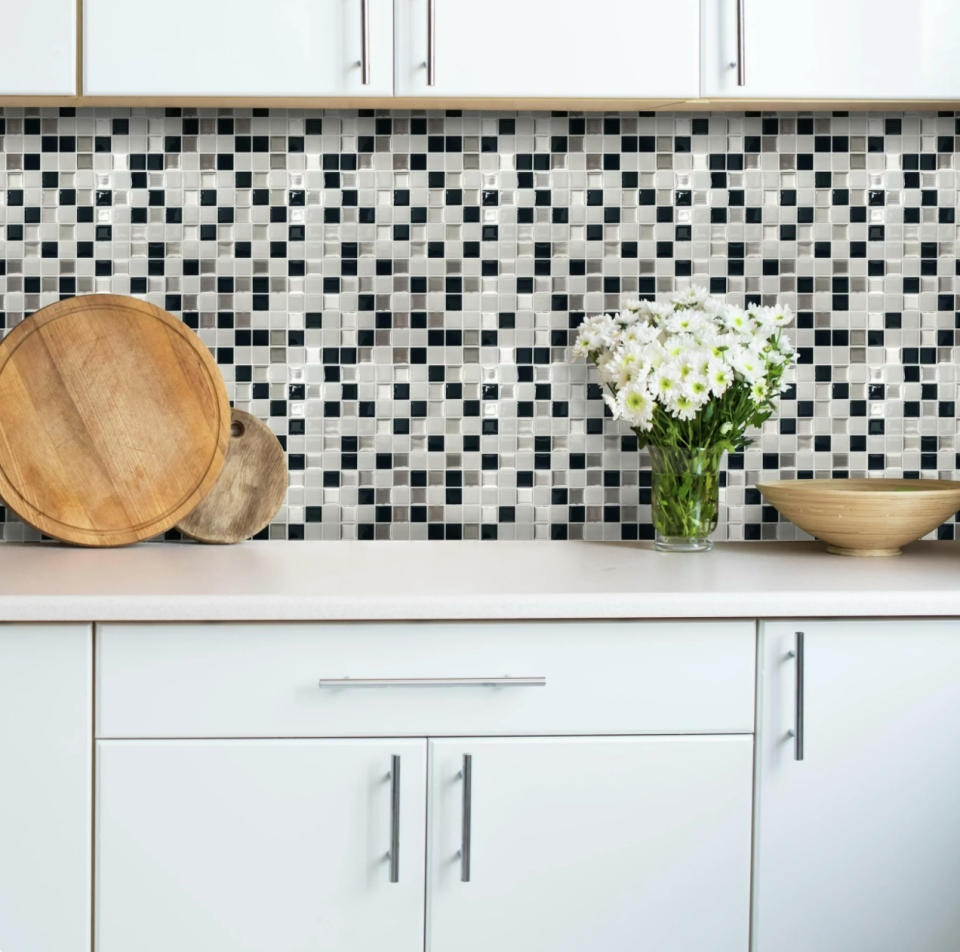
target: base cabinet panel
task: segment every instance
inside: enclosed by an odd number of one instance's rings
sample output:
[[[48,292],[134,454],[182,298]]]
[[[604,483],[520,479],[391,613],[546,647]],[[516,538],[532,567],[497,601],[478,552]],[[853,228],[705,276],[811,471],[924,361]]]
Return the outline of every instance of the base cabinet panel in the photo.
[[[960,808],[960,621],[867,620],[765,623],[761,631],[755,879],[754,952],[804,952],[828,950],[955,952],[960,934]],[[803,631],[802,687],[798,681],[797,631]],[[797,759],[796,734],[801,709],[802,759]],[[798,710],[798,685],[803,701]]]
[[[92,756],[92,628],[81,624],[0,625],[0,949],[4,952],[90,952],[90,923]]]
[[[528,952],[533,949],[572,952],[595,949],[607,952],[685,952],[747,952],[749,942],[750,840],[753,743],[751,736],[695,737],[451,739],[430,742],[427,946],[428,952]],[[469,780],[467,833],[463,814],[468,772]],[[470,860],[466,882],[463,854],[467,849]]]
[[[374,952],[418,952],[422,951],[426,742],[422,740],[257,740],[253,741],[111,741],[98,744],[97,952],[265,952]],[[392,756],[400,756],[397,882],[391,882],[390,852],[394,829]]]

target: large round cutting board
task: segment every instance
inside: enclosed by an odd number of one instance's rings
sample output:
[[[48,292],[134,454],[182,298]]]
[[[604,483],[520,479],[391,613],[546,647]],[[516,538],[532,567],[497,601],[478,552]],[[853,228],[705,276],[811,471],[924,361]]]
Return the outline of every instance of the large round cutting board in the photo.
[[[95,294],[68,299],[43,308],[14,328],[0,343],[0,496],[21,518],[50,536],[78,544],[98,546],[134,543],[171,528],[195,506],[216,480],[223,463],[230,435],[230,410],[223,379],[209,351],[192,331],[175,318],[147,302],[121,296]]]

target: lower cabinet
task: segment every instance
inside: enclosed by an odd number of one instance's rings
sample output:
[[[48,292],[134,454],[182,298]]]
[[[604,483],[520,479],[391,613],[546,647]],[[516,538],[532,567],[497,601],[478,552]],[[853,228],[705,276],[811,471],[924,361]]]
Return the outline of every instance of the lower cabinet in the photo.
[[[792,952],[866,950],[870,952],[955,952],[960,934],[960,808],[960,622],[950,620],[866,620],[765,623],[761,628],[758,709],[754,952]]]
[[[90,931],[93,669],[92,626],[81,624],[0,624],[0,949],[4,952],[90,952]]]
[[[753,744],[750,736],[457,739],[430,741],[429,858],[426,948],[434,952],[506,952],[603,950],[607,952],[692,952],[747,952],[749,939],[750,843]]]
[[[303,952],[307,950],[420,952],[423,946],[426,741],[398,740],[103,741],[98,744],[98,800],[96,949],[100,952]]]
[[[379,740],[116,740],[98,744],[97,951],[102,952],[263,952],[422,950],[437,952],[526,952],[530,949],[681,952],[748,952],[752,737],[734,736]]]
[[[692,952],[749,952],[756,626],[749,622],[586,622],[541,623],[98,625],[95,952],[538,952]]]

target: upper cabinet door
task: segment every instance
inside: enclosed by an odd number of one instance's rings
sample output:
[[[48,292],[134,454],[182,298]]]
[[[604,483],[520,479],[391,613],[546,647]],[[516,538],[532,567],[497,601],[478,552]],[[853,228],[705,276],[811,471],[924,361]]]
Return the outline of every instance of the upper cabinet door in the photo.
[[[703,0],[703,63],[702,92],[705,97],[877,99],[939,99],[960,97],[960,58],[956,54],[956,39],[960,23],[960,4],[953,0],[840,0],[808,0],[800,5],[764,0]]]
[[[562,952],[655,950],[659,952],[747,952],[749,944],[750,839],[753,737],[733,734],[725,737],[523,738],[467,738],[430,741],[427,946],[430,952]]]
[[[960,931],[960,852],[960,810],[956,807],[960,779],[960,625],[955,621],[867,621],[766,623],[761,636],[757,800],[753,950],[757,952],[804,952],[832,950],[955,952]],[[803,630],[803,649],[798,654],[798,630]],[[802,750],[797,746],[797,726],[801,728]]]
[[[84,0],[84,93],[90,95],[311,97],[392,95],[392,49],[393,21],[391,0],[203,0],[166,0],[161,4],[140,0]]]
[[[699,0],[552,0],[548,4],[540,0],[396,0],[396,92],[397,96],[672,98],[694,97],[698,94]]]
[[[76,0],[7,0],[0,5],[3,18],[3,54],[0,58],[0,95],[74,95],[76,91]]]

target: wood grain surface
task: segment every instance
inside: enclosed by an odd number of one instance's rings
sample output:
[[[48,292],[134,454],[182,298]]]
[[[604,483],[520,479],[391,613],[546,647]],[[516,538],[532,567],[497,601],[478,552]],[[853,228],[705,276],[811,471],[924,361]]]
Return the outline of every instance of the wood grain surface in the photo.
[[[828,544],[827,550],[835,554],[857,556],[891,556],[900,554],[902,546],[921,538],[960,510],[960,482],[945,480],[878,478],[785,480],[756,483],[756,488],[767,501],[789,520],[812,535]]]
[[[122,296],[96,294],[67,299],[45,307],[15,327],[0,344],[0,496],[22,519],[47,534],[64,541],[93,546],[129,544],[165,531],[193,509],[219,476],[230,437],[229,404],[223,379],[213,357],[194,332],[166,312],[146,302]]]
[[[195,509],[179,522],[177,529],[198,541],[210,543],[235,543],[251,537],[268,525],[283,503],[288,485],[288,473],[285,455],[279,441],[267,425],[248,413],[234,409],[231,416],[231,438],[224,465],[215,484]]]

